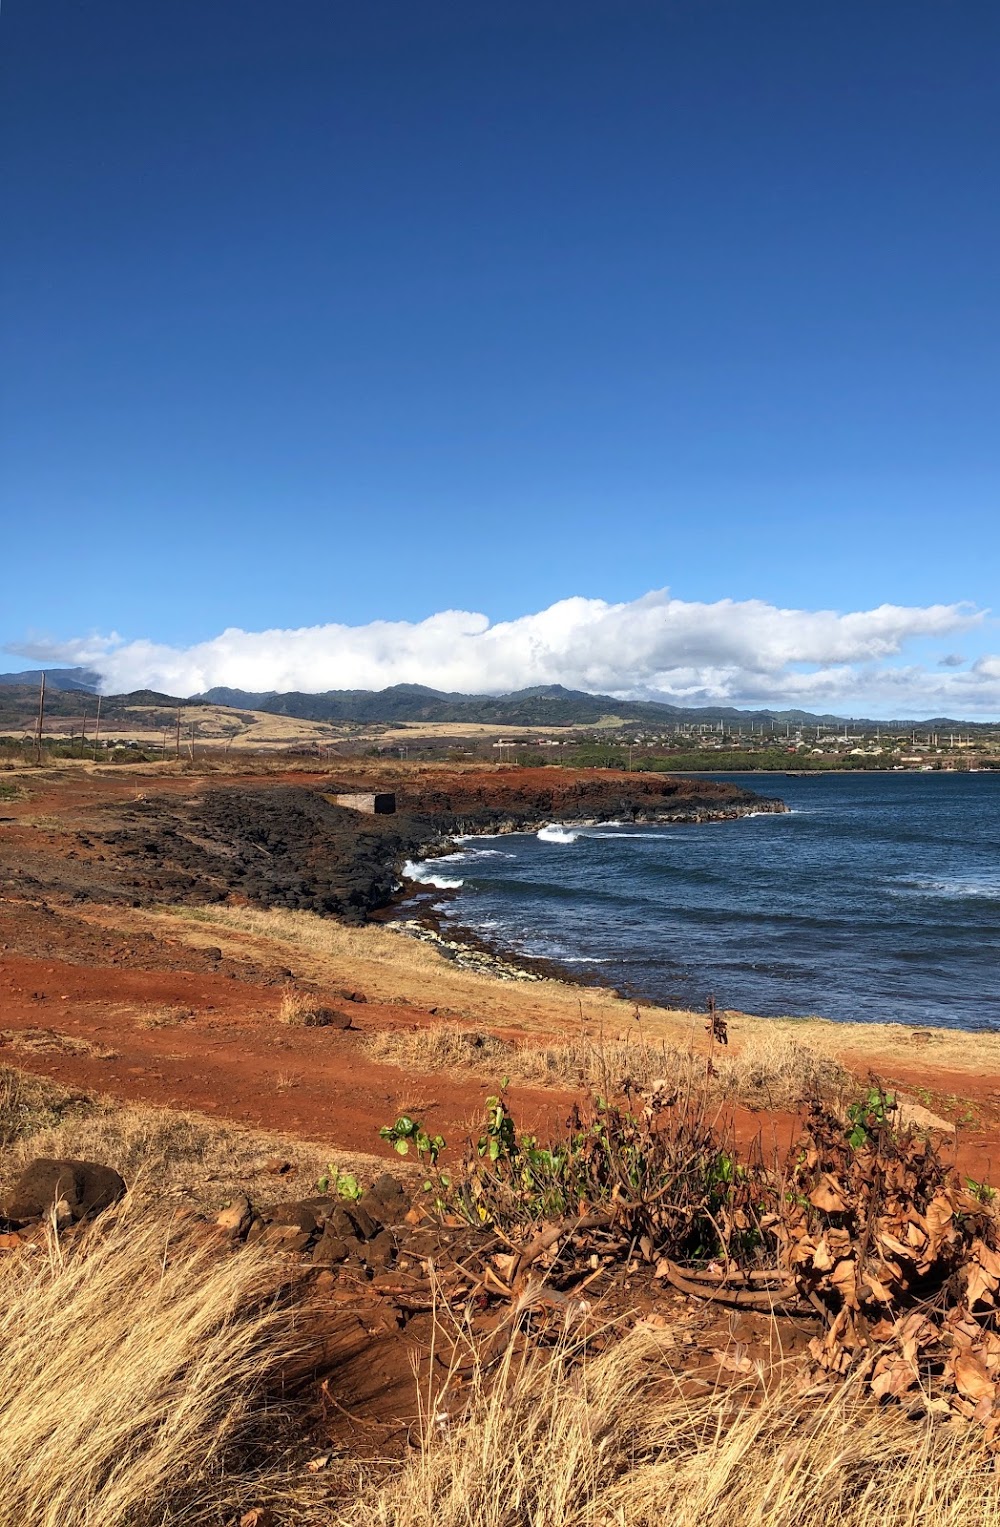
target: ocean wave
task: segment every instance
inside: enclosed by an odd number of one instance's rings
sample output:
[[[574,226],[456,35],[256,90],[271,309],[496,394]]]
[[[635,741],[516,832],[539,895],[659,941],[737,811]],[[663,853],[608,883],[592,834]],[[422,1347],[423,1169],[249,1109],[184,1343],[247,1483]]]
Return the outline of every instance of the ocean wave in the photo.
[[[465,882],[459,878],[451,878],[436,873],[426,865],[407,860],[402,870],[405,878],[418,883],[431,886],[440,889],[459,889]]]
[[[1000,878],[962,877],[953,877],[900,879],[888,887],[892,895],[917,896],[947,899],[975,899],[1000,900]]]
[[[635,839],[651,839],[662,840],[669,835],[664,831],[630,831],[612,832],[600,830],[586,832],[587,837],[599,839],[608,839],[620,842],[626,843]]]
[[[557,824],[549,824],[537,832],[536,836],[538,840],[549,843],[566,844],[576,843],[582,833],[562,827]]]

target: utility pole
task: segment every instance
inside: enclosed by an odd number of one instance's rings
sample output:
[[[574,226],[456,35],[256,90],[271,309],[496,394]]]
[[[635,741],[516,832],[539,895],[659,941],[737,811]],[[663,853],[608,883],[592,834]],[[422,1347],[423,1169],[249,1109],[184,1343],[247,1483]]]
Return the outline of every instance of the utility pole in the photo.
[[[175,756],[178,760],[180,758],[181,742],[181,713],[179,707],[176,714]]]
[[[84,708],[82,720],[81,741],[80,757],[83,758],[85,749],[86,739],[86,724],[87,716],[86,709]]]
[[[101,707],[102,697],[99,693],[98,698],[96,721],[96,727],[94,741],[94,760],[96,763],[98,756],[98,748],[100,733]]]
[[[35,753],[36,764],[40,764],[41,754],[41,742],[44,717],[45,687],[45,673],[43,669],[41,676],[39,696],[39,705],[37,723]]]

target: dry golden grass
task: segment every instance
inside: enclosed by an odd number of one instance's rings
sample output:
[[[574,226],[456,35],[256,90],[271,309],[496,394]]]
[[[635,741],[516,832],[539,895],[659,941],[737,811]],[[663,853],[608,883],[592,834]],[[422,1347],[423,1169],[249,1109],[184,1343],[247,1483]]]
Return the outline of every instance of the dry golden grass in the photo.
[[[798,1396],[790,1379],[766,1392],[760,1385],[687,1399],[670,1371],[662,1333],[639,1328],[603,1356],[570,1365],[562,1351],[537,1352],[526,1360],[507,1354],[500,1371],[488,1377],[477,1363],[469,1389],[436,1398],[426,1410],[421,1451],[397,1477],[372,1488],[338,1518],[341,1527],[678,1527],[971,1527],[996,1527],[1000,1520],[1000,1479],[975,1430],[907,1418],[900,1410],[880,1412],[849,1385],[820,1400]]]
[[[108,1047],[99,1045],[78,1036],[73,1036],[54,1028],[33,1027],[24,1029],[0,1029],[0,1046],[18,1051],[40,1053],[51,1052],[90,1056],[96,1059],[109,1060],[117,1058],[118,1052]]]
[[[132,1020],[137,1027],[149,1029],[176,1027],[195,1018],[195,1013],[192,1008],[175,1004],[155,1003],[147,1003],[131,1012]]]
[[[6,1150],[23,1137],[58,1125],[61,1117],[60,1100],[62,1093],[51,1082],[3,1065],[0,1069],[0,1149]]]
[[[194,943],[219,945],[235,958],[250,956],[291,965],[304,980],[363,989],[371,1002],[406,1002],[425,1008],[447,1008],[466,1017],[469,1028],[509,1029],[568,1041],[581,1032],[581,1013],[589,1036],[623,1034],[634,1028],[635,1004],[601,988],[581,988],[553,980],[519,982],[502,980],[454,964],[431,945],[382,926],[347,927],[312,913],[237,907],[215,906],[128,913],[128,923],[154,931],[168,922],[172,932]],[[1000,1035],[880,1024],[832,1022],[821,1018],[756,1017],[726,1012],[734,1054],[750,1042],[789,1041],[865,1074],[869,1068],[891,1071],[898,1061],[937,1071],[1000,1074]],[[650,1042],[681,1051],[705,1054],[705,1013],[640,1005],[643,1036]],[[109,915],[91,907],[86,917],[101,924],[110,922]],[[123,915],[117,908],[113,915],[117,927]]]
[[[167,1201],[215,1212],[242,1191],[263,1202],[310,1193],[333,1153],[360,1180],[370,1180],[384,1170],[384,1162],[372,1155],[345,1152],[331,1143],[313,1142],[234,1126],[196,1113],[119,1103],[110,1098],[75,1100],[55,1084],[4,1067],[0,1070],[0,1203],[25,1165],[34,1157],[95,1160],[118,1170],[142,1203]],[[268,1164],[277,1159],[290,1163],[289,1172],[277,1178]]]
[[[51,1231],[47,1247],[33,1255],[7,1255],[0,1264],[0,1527],[142,1527],[232,1521],[254,1483],[239,1470],[279,1433],[277,1410],[268,1404],[296,1347],[291,1318],[273,1298],[276,1274],[265,1256],[249,1247],[227,1257],[178,1236],[157,1216],[136,1217],[127,1212],[105,1214],[84,1236],[66,1246]]]
[[[495,1081],[502,1073],[526,1082],[562,1087],[596,1089],[605,1095],[619,1093],[626,1082],[641,1090],[662,1077],[689,1085],[705,1085],[713,1095],[752,1107],[787,1108],[809,1097],[838,1098],[849,1086],[849,1076],[835,1060],[785,1036],[762,1033],[745,1040],[738,1050],[716,1048],[712,1076],[708,1076],[705,1057],[637,1037],[592,1040],[582,1037],[542,1045],[514,1043],[487,1033],[446,1024],[418,1029],[375,1031],[365,1038],[372,1057],[412,1071],[454,1071],[466,1069],[488,1074]]]
[[[283,991],[278,1012],[279,1021],[289,1026],[304,1027],[323,1027],[329,1020],[329,1016],[315,995],[299,991],[288,985]]]

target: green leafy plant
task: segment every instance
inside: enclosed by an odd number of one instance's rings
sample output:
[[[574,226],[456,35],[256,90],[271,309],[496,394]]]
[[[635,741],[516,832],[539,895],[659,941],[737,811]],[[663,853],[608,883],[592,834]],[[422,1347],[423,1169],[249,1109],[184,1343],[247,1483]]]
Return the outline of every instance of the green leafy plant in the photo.
[[[389,1142],[400,1156],[408,1155],[412,1145],[422,1162],[427,1161],[432,1167],[436,1166],[438,1158],[447,1143],[440,1134],[430,1135],[421,1123],[412,1119],[407,1115],[402,1115],[391,1125],[382,1126],[379,1131],[379,1136]]]
[[[341,1172],[332,1161],[317,1181],[316,1186],[319,1192],[324,1194],[332,1189],[341,1198],[347,1201],[358,1201],[362,1196],[363,1190],[353,1174]]]
[[[892,1121],[891,1116],[896,1106],[896,1096],[876,1085],[872,1085],[862,1099],[848,1106],[846,1111],[849,1124],[848,1142],[854,1150],[858,1150],[869,1144],[874,1134],[889,1127]]]
[[[487,1099],[485,1120],[444,1198],[444,1208],[476,1225],[492,1227],[511,1235],[541,1222],[565,1218],[597,1218],[617,1227],[648,1259],[663,1249],[697,1259],[715,1256],[725,1247],[728,1254],[755,1255],[760,1242],[761,1192],[752,1172],[741,1164],[706,1115],[701,1096],[673,1097],[639,1113],[596,1098],[584,1110],[574,1107],[563,1134],[544,1144],[533,1134],[518,1131],[504,1089]]]

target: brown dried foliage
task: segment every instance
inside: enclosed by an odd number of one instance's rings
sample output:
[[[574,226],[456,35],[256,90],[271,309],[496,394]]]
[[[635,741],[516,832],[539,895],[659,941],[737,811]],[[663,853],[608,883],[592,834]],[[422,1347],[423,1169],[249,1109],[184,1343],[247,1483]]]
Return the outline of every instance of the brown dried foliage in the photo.
[[[880,1107],[867,1120],[860,1143],[853,1144],[844,1123],[816,1105],[809,1112],[802,1139],[788,1164],[781,1211],[774,1224],[781,1264],[791,1272],[797,1289],[824,1318],[827,1330],[810,1344],[818,1365],[831,1374],[845,1373],[862,1361],[870,1367],[870,1387],[877,1398],[898,1397],[912,1409],[945,1404],[958,1414],[985,1423],[989,1438],[1000,1437],[1000,1334],[996,1331],[1000,1288],[1000,1229],[988,1194],[964,1185],[927,1136],[892,1129]]]

